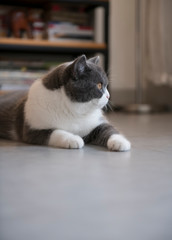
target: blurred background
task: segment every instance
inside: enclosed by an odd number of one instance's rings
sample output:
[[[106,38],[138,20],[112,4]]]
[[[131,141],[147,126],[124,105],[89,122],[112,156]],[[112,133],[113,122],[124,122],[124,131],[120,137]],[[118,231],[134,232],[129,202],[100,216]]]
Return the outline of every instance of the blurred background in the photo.
[[[172,240],[172,234],[172,143],[172,114],[126,114],[126,112],[149,113],[172,110],[172,0],[44,0],[0,0],[0,92],[19,89],[28,89],[34,80],[40,77],[59,64],[71,60],[84,53],[88,58],[99,54],[101,58],[100,64],[108,74],[110,82],[109,87],[112,105],[116,111],[107,116],[111,123],[131,141],[132,145],[131,151],[121,153],[108,151],[98,146],[87,145],[84,149],[74,150],[59,149],[41,146],[35,146],[0,139],[0,240],[81,240],[108,240],[112,239],[131,240]],[[124,112],[117,114],[117,110]]]
[[[113,102],[115,103],[124,105],[133,103],[142,104],[148,104],[152,106],[154,110],[171,110],[172,104],[172,48],[171,44],[172,40],[172,30],[171,26],[172,20],[172,0],[130,0],[126,2],[125,0],[115,0],[111,2],[111,20],[110,35],[111,63],[110,67],[111,71],[111,86]]]
[[[163,111],[161,110],[171,111],[172,107],[172,30],[171,26],[172,20],[172,0],[115,0],[111,1],[69,0],[62,1],[18,0],[14,1],[8,0],[2,0],[0,6],[0,87],[1,91],[28,88],[34,80],[40,77],[55,66],[61,63],[72,60],[81,54],[86,54],[88,58],[97,55],[101,56],[101,64],[108,74],[110,82],[109,86],[112,105],[120,109],[124,109],[137,111]]]

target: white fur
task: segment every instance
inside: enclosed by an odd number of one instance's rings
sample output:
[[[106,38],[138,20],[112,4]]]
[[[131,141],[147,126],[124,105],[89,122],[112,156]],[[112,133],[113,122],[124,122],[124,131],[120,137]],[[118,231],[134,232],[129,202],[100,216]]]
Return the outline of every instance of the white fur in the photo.
[[[131,146],[131,144],[123,135],[119,134],[113,134],[108,140],[107,145],[108,149],[112,151],[126,151],[130,150]]]
[[[64,148],[70,148],[75,149],[82,148],[84,146],[84,142],[83,140],[80,136],[76,135],[73,134],[62,130],[54,130],[50,137],[48,145],[55,147]]]
[[[42,129],[60,129],[72,133],[81,137],[85,136],[101,123],[106,122],[105,117],[103,120],[103,115],[101,109],[108,101],[107,92],[103,95],[101,99],[95,99],[89,102],[85,103],[81,103],[73,102],[66,96],[64,88],[62,87],[59,89],[52,91],[48,89],[43,85],[41,80],[37,80],[31,87],[29,91],[28,98],[25,107],[25,116],[27,121],[31,128]]]
[[[92,100],[93,103],[100,108],[102,108],[107,104],[110,97],[110,95],[107,89],[106,89],[104,94],[103,95],[100,99],[96,99]]]

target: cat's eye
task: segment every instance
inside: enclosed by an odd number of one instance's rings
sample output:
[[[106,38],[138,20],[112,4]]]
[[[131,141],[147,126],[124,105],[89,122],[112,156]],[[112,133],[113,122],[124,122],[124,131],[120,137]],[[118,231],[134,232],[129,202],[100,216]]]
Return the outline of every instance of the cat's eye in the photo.
[[[102,83],[98,83],[97,86],[97,87],[100,91],[102,88]]]

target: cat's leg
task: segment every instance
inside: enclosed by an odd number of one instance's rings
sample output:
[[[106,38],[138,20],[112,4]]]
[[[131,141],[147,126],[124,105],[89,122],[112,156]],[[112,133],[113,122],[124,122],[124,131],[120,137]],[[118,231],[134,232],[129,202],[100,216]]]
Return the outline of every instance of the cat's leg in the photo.
[[[41,130],[32,129],[27,126],[25,129],[23,138],[24,142],[32,144],[41,145],[47,145],[59,148],[69,148],[74,149],[81,148],[84,146],[84,142],[82,138],[80,136],[76,135],[73,134],[63,130],[53,130],[49,129]]]
[[[20,140],[26,143],[37,145],[48,145],[49,139],[51,135],[54,130],[52,129],[34,129],[29,127],[29,125],[24,125],[23,129],[23,133],[21,130],[20,132],[18,131],[19,140]]]
[[[85,137],[84,138],[85,143],[92,143],[97,145],[106,146],[109,150],[114,151],[126,151],[130,150],[131,146],[130,142],[114,128],[114,127],[107,123],[104,123],[95,128],[90,134]]]
[[[80,136],[76,135],[73,134],[63,130],[54,130],[51,134],[48,143],[48,145],[55,147],[63,148],[76,149],[82,148],[84,146],[84,142],[82,138]]]

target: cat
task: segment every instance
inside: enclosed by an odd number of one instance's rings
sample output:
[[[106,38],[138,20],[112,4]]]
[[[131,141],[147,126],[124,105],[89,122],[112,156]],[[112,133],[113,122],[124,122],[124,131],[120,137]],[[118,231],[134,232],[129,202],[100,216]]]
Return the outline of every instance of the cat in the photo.
[[[53,70],[33,83],[28,91],[18,91],[5,94],[0,97],[0,137],[3,138],[24,142],[29,144],[44,145],[60,148],[80,149],[87,143],[95,144],[106,147],[112,151],[126,151],[130,150],[131,146],[130,142],[111,125],[103,114],[102,109],[108,102],[110,96],[107,89],[108,81],[107,77],[102,68],[98,66],[99,56],[88,59],[84,54],[73,61],[62,64],[58,66]]]

